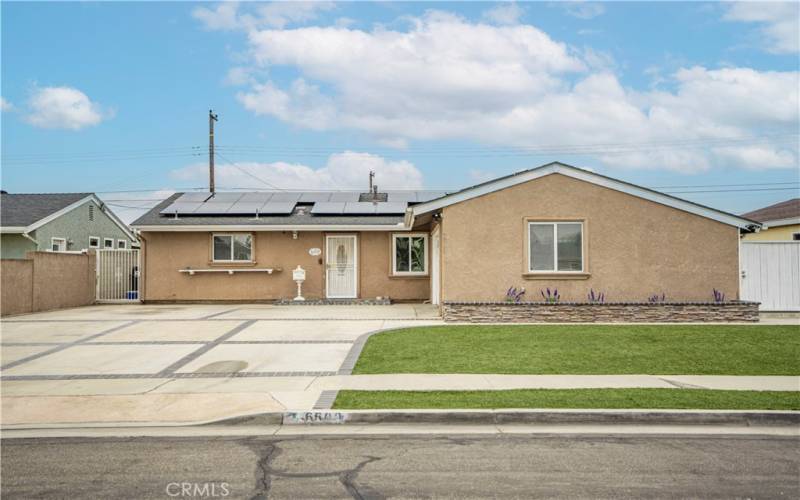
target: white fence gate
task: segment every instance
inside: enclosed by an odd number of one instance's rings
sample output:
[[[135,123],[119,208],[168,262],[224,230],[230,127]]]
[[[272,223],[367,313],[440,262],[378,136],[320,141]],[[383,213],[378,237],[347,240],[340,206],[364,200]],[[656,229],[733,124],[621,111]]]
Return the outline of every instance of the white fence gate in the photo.
[[[788,241],[784,242],[742,242],[740,255],[741,263],[741,299],[761,302],[760,309],[764,311],[800,311],[800,242]]]
[[[96,298],[98,302],[138,302],[140,298],[140,273],[139,250],[133,249],[98,249],[96,256],[96,292]]]

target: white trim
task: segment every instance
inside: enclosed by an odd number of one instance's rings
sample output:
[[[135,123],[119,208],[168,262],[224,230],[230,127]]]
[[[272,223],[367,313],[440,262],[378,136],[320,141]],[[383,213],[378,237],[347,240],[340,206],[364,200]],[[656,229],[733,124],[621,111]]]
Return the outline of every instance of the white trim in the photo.
[[[105,238],[104,236],[103,240],[103,244],[102,249],[115,249],[114,244],[114,238]],[[107,241],[108,242],[112,242],[110,246],[106,246]]]
[[[26,227],[22,226],[7,226],[3,227],[0,227],[0,233],[11,234],[18,234],[26,232]]]
[[[100,242],[101,238],[97,236],[89,236],[89,248],[101,248],[100,246]],[[93,246],[92,245],[92,239],[96,239],[97,241],[97,245]]]
[[[255,239],[253,233],[228,233],[219,232],[211,234],[211,261],[217,263],[253,263],[254,261],[253,257],[254,243]],[[251,238],[250,245],[250,259],[234,259],[234,237],[243,235],[249,236]],[[230,253],[231,259],[216,259],[215,252],[214,239],[218,236],[227,236],[231,238],[230,249]]]
[[[358,236],[355,234],[325,234],[325,286],[326,298],[338,299],[339,298],[358,298],[359,288],[359,273],[358,250]],[[330,264],[328,260],[330,256],[329,247],[329,238],[353,238],[353,255],[354,277],[354,292],[352,296],[342,295],[330,295],[329,288],[330,280],[328,274]]]
[[[772,227],[778,227],[783,226],[800,224],[800,217],[792,217],[788,218],[764,221],[762,222],[763,226],[762,229],[768,229]]]
[[[117,249],[128,249],[127,246],[127,240],[123,239],[117,239]],[[120,246],[120,243],[124,244],[122,245],[124,246]]]
[[[271,275],[275,270],[271,268],[240,268],[226,269],[222,268],[206,269],[192,269],[188,268],[178,270],[179,273],[185,273],[191,276],[195,275],[195,273],[225,273],[232,275],[236,273],[247,272],[265,272]]]
[[[392,234],[392,276],[428,276],[429,244],[429,237],[427,233],[405,233],[401,234]],[[412,238],[414,237],[422,237],[424,240],[424,260],[423,271],[398,271],[396,267],[396,242],[397,238]],[[409,270],[411,267],[411,247],[409,241]]]
[[[395,225],[324,225],[320,224],[314,225],[177,225],[173,226],[169,225],[149,225],[133,226],[138,232],[202,232],[225,231],[235,232],[278,231],[358,231],[405,231],[410,230],[401,223]]]
[[[440,255],[441,253],[441,229],[440,225],[436,225],[431,232],[431,255],[430,260],[431,264],[430,281],[431,299],[431,304],[436,305],[440,305],[441,277]]]
[[[410,208],[411,214],[411,220],[406,219],[406,225],[410,226],[416,216],[435,211],[447,206],[468,200],[552,174],[559,174],[618,191],[724,223],[746,229],[754,226],[759,227],[759,223],[671,196],[560,163],[555,162],[546,165],[492,181],[451,194],[438,199],[416,205]]]
[[[585,272],[585,254],[584,225],[583,221],[575,220],[544,221],[528,220],[526,226],[526,237],[527,249],[526,253],[527,261],[526,265],[527,273],[532,274],[573,274]],[[558,224],[580,224],[581,246],[581,270],[562,271],[558,270]],[[537,270],[531,269],[531,254],[530,227],[533,225],[545,225],[553,227],[553,270]]]
[[[67,239],[62,237],[51,237],[50,247],[49,251],[56,252],[65,252],[67,249]],[[59,248],[58,250],[53,250],[53,245],[58,241],[63,243],[63,249]],[[60,244],[59,247],[61,246]]]

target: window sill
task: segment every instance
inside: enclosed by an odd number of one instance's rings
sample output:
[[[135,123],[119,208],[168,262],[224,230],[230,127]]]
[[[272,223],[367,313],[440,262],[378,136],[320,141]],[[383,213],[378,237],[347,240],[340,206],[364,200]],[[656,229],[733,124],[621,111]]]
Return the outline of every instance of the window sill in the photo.
[[[388,279],[429,279],[429,274],[390,274]]]
[[[591,274],[587,272],[546,272],[542,273],[523,273],[523,279],[530,280],[585,280],[590,278]]]
[[[209,261],[208,264],[211,267],[252,267],[256,266],[257,262],[255,261]]]

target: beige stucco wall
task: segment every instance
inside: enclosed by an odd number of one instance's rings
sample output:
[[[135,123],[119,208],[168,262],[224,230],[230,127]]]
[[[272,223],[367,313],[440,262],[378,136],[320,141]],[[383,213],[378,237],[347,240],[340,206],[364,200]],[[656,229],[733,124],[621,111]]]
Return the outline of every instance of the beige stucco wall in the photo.
[[[224,273],[198,273],[192,276],[177,271],[181,269],[226,268],[236,267],[229,264],[211,264],[211,232],[147,232],[143,233],[144,265],[144,285],[143,296],[146,301],[203,301],[207,300],[264,301],[294,297],[297,290],[290,271],[300,265],[306,270],[306,280],[303,285],[303,295],[308,299],[316,299],[325,297],[324,261],[325,257],[325,232],[300,232],[295,240],[290,232],[254,232],[255,264],[246,268],[282,268],[271,275],[261,272],[228,274]],[[390,233],[341,233],[358,235],[359,298],[389,297],[395,300],[426,300],[429,295],[429,282],[426,278],[390,278]],[[315,257],[308,254],[309,248],[320,248],[323,253]]]
[[[713,286],[723,291],[731,299],[738,296],[738,229],[721,223],[616,191],[557,174],[542,178],[447,207],[443,210],[442,231],[442,298],[449,301],[470,300],[501,300],[510,286],[525,286],[529,300],[540,299],[539,290],[547,287],[558,288],[563,301],[584,301],[590,288],[607,293],[607,301],[641,301],[655,293],[665,293],[668,300],[710,300]],[[526,218],[584,220],[584,249],[586,275],[577,280],[552,277],[534,279],[524,275],[526,263]]]
[[[793,241],[793,233],[800,233],[800,224],[796,224],[794,225],[780,226],[764,229],[756,233],[749,233],[745,235],[743,239],[746,241]]]
[[[32,291],[33,261],[22,259],[3,259],[0,262],[0,314],[4,315],[9,315],[26,313],[32,311]]]
[[[2,271],[0,271],[0,285],[2,289],[2,315],[51,310],[88,305],[95,302],[95,278],[96,274],[94,254],[74,254],[43,252],[29,252],[24,259],[2,260]]]

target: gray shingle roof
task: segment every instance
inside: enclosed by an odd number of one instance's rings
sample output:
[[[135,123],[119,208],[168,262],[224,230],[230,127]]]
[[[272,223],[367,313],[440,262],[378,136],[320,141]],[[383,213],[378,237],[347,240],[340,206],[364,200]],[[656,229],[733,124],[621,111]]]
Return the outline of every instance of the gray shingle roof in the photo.
[[[180,197],[184,193],[176,193],[151,209],[131,224],[132,227],[143,226],[151,226],[232,225],[249,225],[254,226],[289,225],[293,226],[314,225],[395,225],[403,222],[403,215],[311,215],[311,206],[298,206],[290,215],[261,215],[257,219],[252,215],[179,215],[177,219],[172,215],[161,215],[160,212]]]
[[[93,193],[57,193],[15,194],[0,194],[0,226],[7,227],[28,226],[92,194]]]

